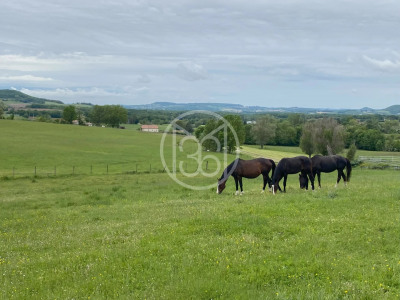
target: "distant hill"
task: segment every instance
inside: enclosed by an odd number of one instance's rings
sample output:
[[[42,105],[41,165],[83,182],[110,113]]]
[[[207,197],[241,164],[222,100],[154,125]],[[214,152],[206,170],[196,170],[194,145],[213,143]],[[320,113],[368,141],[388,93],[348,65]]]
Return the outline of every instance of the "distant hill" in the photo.
[[[5,90],[0,90],[0,100],[16,103],[14,102],[21,103],[40,104],[44,104],[47,102],[51,102],[55,104],[65,104],[61,101],[55,100],[50,100],[42,98],[33,97],[19,91],[14,90],[4,89]]]
[[[390,112],[388,113],[392,114],[400,114],[400,105],[395,105],[391,106],[383,110]]]
[[[286,113],[293,113],[316,114],[324,113],[329,114],[339,114],[358,115],[371,114],[394,115],[400,114],[400,105],[395,105],[382,109],[377,110],[366,107],[359,109],[338,109],[316,108],[290,107],[280,107],[276,108],[257,106],[245,106],[240,104],[218,103],[184,103],[162,102],[155,102],[151,104],[141,105],[123,105],[126,109],[151,110],[182,111],[201,110],[220,112],[245,113],[281,112]],[[45,99],[31,96],[16,90],[3,89],[5,90],[0,90],[0,100],[4,101],[6,105],[18,107],[46,108],[54,108],[58,105],[63,105],[63,101]],[[82,103],[79,105],[93,105],[89,103]]]
[[[367,114],[378,114],[387,115],[400,114],[400,105],[391,106],[385,109],[381,109],[377,110],[367,107],[359,109],[334,109],[318,108],[286,107],[271,108],[273,107],[251,106],[245,106],[238,104],[216,103],[184,103],[162,102],[155,102],[155,103],[144,105],[125,105],[123,106],[129,109],[137,109],[141,110],[145,109],[152,110],[189,111],[187,110],[203,110],[219,112],[251,113],[274,112],[299,113],[312,114],[321,114],[319,113],[336,114],[360,115]]]

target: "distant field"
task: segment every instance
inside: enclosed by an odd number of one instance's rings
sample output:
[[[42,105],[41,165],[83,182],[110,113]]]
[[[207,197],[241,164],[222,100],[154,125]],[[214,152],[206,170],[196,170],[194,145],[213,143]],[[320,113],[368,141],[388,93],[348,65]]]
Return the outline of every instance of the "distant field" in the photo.
[[[300,191],[296,174],[288,177],[287,193],[260,193],[262,179],[243,179],[245,195],[234,197],[234,181],[229,179],[225,192],[217,196],[214,187],[199,191],[188,189],[176,183],[165,172],[143,173],[128,172],[138,163],[161,163],[159,154],[161,135],[128,130],[0,120],[1,148],[0,172],[12,165],[28,172],[34,166],[65,166],[68,172],[54,176],[42,173],[38,176],[27,175],[14,177],[0,173],[0,299],[101,299],[105,298],[140,299],[400,299],[400,262],[399,257],[400,215],[400,172],[392,170],[363,170],[355,167],[348,187],[342,183],[334,189],[336,174],[322,174],[322,188],[314,191]],[[86,172],[71,174],[69,168],[73,163],[78,169],[92,165],[103,166],[107,164],[122,168],[107,175],[104,171],[91,175]],[[217,176],[210,178],[196,176],[184,179],[189,185],[206,185],[216,181]],[[188,143],[188,151],[177,157],[190,165],[191,159],[185,155],[196,149],[194,144]],[[277,156],[283,149],[266,147]],[[285,155],[299,155],[286,149]],[[167,142],[174,141],[168,135]]]

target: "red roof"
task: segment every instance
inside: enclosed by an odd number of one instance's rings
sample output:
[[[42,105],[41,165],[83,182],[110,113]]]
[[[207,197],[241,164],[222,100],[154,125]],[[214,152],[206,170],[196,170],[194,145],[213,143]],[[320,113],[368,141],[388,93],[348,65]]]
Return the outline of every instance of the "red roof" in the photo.
[[[142,125],[141,128],[144,129],[158,129],[158,125]]]

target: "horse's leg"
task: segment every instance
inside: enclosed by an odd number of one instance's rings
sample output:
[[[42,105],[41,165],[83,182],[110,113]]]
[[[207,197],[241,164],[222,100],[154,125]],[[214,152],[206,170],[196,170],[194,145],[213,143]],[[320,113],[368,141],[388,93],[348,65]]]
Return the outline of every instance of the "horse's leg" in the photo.
[[[264,193],[265,189],[266,186],[269,181],[269,179],[268,175],[263,174],[263,188],[261,193]]]
[[[238,177],[236,176],[234,176],[235,183],[236,189],[235,195],[238,195],[239,194],[238,187]]]
[[[337,187],[340,181],[342,175],[340,169],[338,169],[338,172],[337,181],[335,185],[335,189]]]
[[[318,185],[320,189],[321,187],[321,172],[317,172],[316,174],[318,178]]]
[[[239,182],[241,191],[240,195],[241,194],[242,196],[243,192],[242,177],[239,177]]]
[[[343,169],[339,170],[338,169],[338,174],[340,171],[340,175],[343,179],[345,186],[347,182],[346,174],[345,176]],[[339,182],[338,180],[337,184]]]
[[[310,171],[308,175],[309,179],[311,181],[311,185],[313,191],[314,189],[314,181],[315,179],[311,171]]]
[[[285,174],[284,177],[283,186],[284,184],[284,192],[286,192],[286,186],[287,178],[287,174]]]

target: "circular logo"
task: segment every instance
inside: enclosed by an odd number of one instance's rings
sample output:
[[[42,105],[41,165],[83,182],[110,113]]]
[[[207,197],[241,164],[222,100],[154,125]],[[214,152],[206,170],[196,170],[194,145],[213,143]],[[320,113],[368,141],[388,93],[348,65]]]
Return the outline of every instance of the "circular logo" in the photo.
[[[210,111],[195,110],[181,114],[170,123],[162,136],[160,146],[160,155],[164,169],[175,182],[187,188],[195,190],[205,190],[215,187],[215,183],[211,184],[192,184],[185,182],[184,179],[193,178],[208,178],[216,176],[221,170],[223,166],[228,164],[228,154],[226,150],[228,147],[228,141],[234,139],[235,148],[239,150],[240,144],[236,132],[230,123],[224,118],[218,114]],[[200,140],[190,133],[182,126],[183,120],[191,115],[204,114],[212,117],[211,120],[215,120],[216,126],[211,131],[201,136]],[[216,153],[221,151],[223,156],[222,163],[218,156],[209,151],[203,151],[204,145],[208,143],[213,145],[213,149]],[[235,159],[233,168],[223,173],[223,177],[226,178],[231,175],[238,160]],[[210,171],[207,169],[209,160],[214,162],[216,168]],[[190,162],[192,167],[192,171],[188,171],[188,162]],[[236,151],[236,158],[240,157],[238,151]],[[187,154],[187,148],[192,152]],[[206,168],[203,167],[206,161]]]

